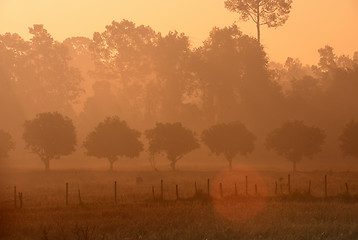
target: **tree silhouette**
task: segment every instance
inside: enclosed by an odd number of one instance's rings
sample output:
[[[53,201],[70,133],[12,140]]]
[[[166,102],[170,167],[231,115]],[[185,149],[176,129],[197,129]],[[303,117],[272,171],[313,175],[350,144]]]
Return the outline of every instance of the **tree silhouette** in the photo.
[[[324,131],[316,127],[312,126],[306,126],[303,121],[288,121],[281,127],[271,132],[267,137],[266,141],[266,145],[268,149],[272,149],[278,153],[278,154],[283,156],[293,163],[293,171],[296,172],[296,163],[304,157],[312,158],[316,154],[321,151],[321,146],[324,142],[325,136],[326,138]]]
[[[115,84],[116,88],[114,88],[121,104],[121,116],[125,116],[127,120],[131,118],[136,120],[140,119],[141,113],[140,109],[144,112],[143,105],[148,104],[149,100],[145,98],[145,88],[148,82],[151,82],[155,76],[153,73],[153,62],[152,58],[154,49],[157,44],[159,34],[149,27],[141,25],[137,26],[131,21],[123,20],[120,22],[113,21],[110,25],[106,26],[105,31],[101,33],[97,32],[93,33],[93,44],[90,45],[90,48],[95,67],[93,74],[98,80],[106,80]],[[152,105],[157,106],[157,104]]]
[[[15,148],[15,144],[10,134],[2,130],[0,130],[0,160],[5,158],[7,157],[9,152]]]
[[[337,68],[337,57],[334,52],[333,47],[327,45],[323,48],[320,48],[318,51],[320,55],[320,57],[318,65],[318,69],[322,72],[327,72],[329,71]]]
[[[201,95],[203,114],[210,126],[219,122],[230,122],[245,116],[245,122],[249,121],[255,125],[264,126],[260,121],[262,116],[271,118],[266,122],[274,122],[274,119],[281,113],[282,96],[280,87],[273,80],[271,72],[267,69],[267,58],[262,46],[258,45],[256,39],[243,35],[238,26],[234,25],[222,29],[214,28],[210,33],[210,37],[205,41],[203,46],[197,49],[193,55],[190,67],[194,68],[194,74],[199,84],[199,90]]]
[[[208,130],[203,131],[202,136],[202,140],[209,148],[211,152],[217,155],[223,154],[229,163],[229,168],[232,169],[232,161],[235,156],[239,154],[244,156],[253,152],[254,148],[254,142],[256,138],[246,127],[244,124],[238,121],[237,121],[226,124],[218,124],[211,126]]]
[[[286,21],[290,12],[292,0],[225,0],[225,6],[229,11],[236,12],[240,13],[240,19],[244,21],[251,19],[256,25],[257,29],[257,39],[260,44],[260,26],[265,25],[269,27],[275,27],[282,26]]]
[[[199,144],[193,132],[187,128],[183,127],[181,123],[177,122],[178,123],[156,123],[156,126],[152,129],[145,131],[145,135],[149,142],[149,146],[148,150],[151,155],[165,153],[170,163],[172,170],[176,170],[176,165],[177,161],[181,159],[183,155],[188,153],[193,150],[199,147]]]
[[[121,115],[121,107],[117,97],[112,91],[113,86],[110,82],[106,81],[98,81],[93,84],[92,89],[93,87],[94,96],[88,97],[84,103],[82,111],[79,115],[79,118],[82,123],[82,128],[86,130],[86,133],[93,129],[97,124],[108,116],[113,115]]]
[[[160,91],[159,97],[160,101],[160,111],[164,117],[165,121],[179,120],[183,112],[184,105],[183,102],[185,95],[189,96],[192,88],[191,84],[194,82],[191,75],[189,64],[190,54],[191,54],[189,38],[182,33],[174,32],[170,32],[165,36],[161,36],[158,38],[158,42],[153,55],[154,71],[159,85],[158,87]],[[146,99],[146,101],[154,101],[150,99]]]
[[[358,122],[354,121],[352,121],[347,124],[343,130],[343,131],[339,138],[341,144],[340,146],[345,156],[349,156],[350,155],[356,158],[358,158]]]
[[[19,55],[16,63],[16,68],[17,88],[21,91],[20,95],[27,106],[26,109],[32,110],[31,114],[39,112],[46,112],[55,110],[63,112],[67,114],[73,114],[72,104],[77,102],[78,98],[83,92],[80,85],[82,78],[78,69],[71,67],[69,63],[70,59],[67,47],[63,44],[55,41],[42,24],[36,24],[28,29],[32,37],[29,42],[25,42],[27,47],[23,54]]]
[[[22,104],[31,101],[28,97],[25,101],[20,101],[25,98],[23,93],[19,93],[18,89],[19,85],[18,70],[19,59],[25,54],[28,49],[28,44],[17,34],[5,33],[7,34],[0,35],[0,104],[0,111],[2,116],[7,116],[0,118],[0,125],[15,134],[19,134],[20,130],[18,126],[23,124],[25,120],[25,115],[28,109]]]
[[[51,159],[57,159],[62,156],[71,154],[75,150],[76,140],[76,135],[75,128],[72,122],[72,120],[67,117],[62,116],[60,113],[56,112],[39,113],[33,120],[29,120],[25,122],[24,127],[25,129],[23,134],[23,138],[27,144],[26,148],[39,155],[45,166],[45,170],[49,170],[49,164]]]
[[[126,157],[133,158],[138,156],[143,149],[143,144],[139,140],[140,132],[130,128],[125,121],[120,120],[118,116],[107,117],[103,122],[100,122],[96,127],[87,137],[83,145],[87,151],[87,155],[96,157],[101,158],[105,158],[109,160],[110,166],[110,170],[113,171],[113,163],[118,160],[118,157]]]

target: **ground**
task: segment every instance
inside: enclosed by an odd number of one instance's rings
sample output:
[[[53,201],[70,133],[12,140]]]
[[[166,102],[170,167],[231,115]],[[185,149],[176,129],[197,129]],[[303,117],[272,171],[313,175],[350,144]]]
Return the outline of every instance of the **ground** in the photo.
[[[108,172],[80,170],[82,171],[53,171],[48,173],[40,171],[25,171],[3,172],[1,182],[0,229],[0,239],[163,239],[358,239],[358,203],[356,195],[358,191],[358,173],[350,172],[333,173],[315,172],[290,174],[292,192],[288,195],[287,182],[288,173],[278,172],[256,172],[248,171],[226,172]],[[23,208],[19,210],[19,200],[17,200],[18,209],[14,209],[13,195],[14,185],[23,193]],[[324,197],[324,175],[328,176],[328,197]],[[69,182],[69,206],[65,201],[65,182]],[[164,201],[160,200],[160,179],[164,182]],[[114,203],[114,181],[117,181],[118,202]],[[207,179],[210,179],[210,190],[211,198],[207,198]],[[311,195],[307,193],[308,180],[312,180]],[[238,177],[234,180],[237,185],[237,196],[232,183],[234,176]],[[248,176],[248,195],[246,195],[245,176]],[[223,185],[223,199],[220,195],[219,182]],[[175,185],[178,185],[179,200],[176,200]],[[347,195],[345,185],[346,181],[350,189]],[[255,193],[253,184],[257,184],[258,194]],[[79,201],[78,189],[81,190],[81,205]],[[136,183],[138,178],[142,178],[144,183]],[[152,193],[152,185],[155,191],[155,202]],[[197,186],[197,192],[195,196],[195,181]],[[278,186],[275,194],[275,181]]]

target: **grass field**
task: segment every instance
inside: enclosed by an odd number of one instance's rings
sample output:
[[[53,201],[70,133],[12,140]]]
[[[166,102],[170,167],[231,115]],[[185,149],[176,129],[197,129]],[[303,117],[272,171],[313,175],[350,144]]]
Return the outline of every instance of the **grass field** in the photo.
[[[126,172],[74,171],[18,171],[2,172],[0,190],[1,197],[0,214],[0,239],[152,239],[358,239],[358,172],[308,172],[291,174],[291,194],[288,194],[288,174],[281,172],[257,172],[250,169],[232,171],[212,172]],[[23,192],[23,209],[14,209],[14,188],[15,184],[18,192]],[[156,200],[160,198],[160,183],[163,179],[164,201],[153,201],[152,186],[154,187]],[[65,182],[69,182],[69,206],[65,201]],[[118,202],[114,204],[114,181],[117,181]],[[207,179],[210,179],[210,201],[207,197]],[[324,182],[324,175],[327,175],[327,198],[325,197]],[[311,183],[311,195],[307,193],[309,180]],[[176,200],[176,184],[178,188],[180,200]],[[222,183],[223,199],[220,194],[219,183]],[[80,189],[82,204],[79,204],[78,189]],[[248,196],[246,192],[246,176],[248,176]],[[346,192],[345,182],[349,187],[349,196]],[[234,182],[237,186],[237,195],[235,195]],[[195,181],[198,189],[195,196]],[[276,183],[277,181],[277,194],[275,194]],[[255,191],[255,183],[257,187],[257,195]]]

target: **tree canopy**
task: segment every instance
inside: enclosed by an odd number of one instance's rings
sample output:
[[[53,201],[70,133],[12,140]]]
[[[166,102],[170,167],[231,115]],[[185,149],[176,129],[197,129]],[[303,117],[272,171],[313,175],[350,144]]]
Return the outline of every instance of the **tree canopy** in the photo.
[[[0,160],[5,158],[7,157],[9,152],[15,148],[15,144],[10,134],[2,130],[0,130]]]
[[[307,157],[312,158],[313,156],[321,151],[321,147],[324,142],[325,136],[326,138],[324,131],[317,127],[313,126],[309,126],[305,125],[303,121],[288,121],[278,128],[269,133],[266,139],[266,145],[268,149],[272,149],[279,154],[283,156],[293,163],[293,171],[296,171],[296,163],[300,161],[303,157]]]
[[[185,128],[181,123],[177,122],[178,123],[156,123],[156,126],[152,129],[145,131],[145,135],[148,140],[149,144],[148,150],[151,155],[165,153],[170,163],[172,170],[175,170],[177,161],[181,159],[184,155],[199,147],[199,143],[195,136],[194,132],[189,129]]]
[[[342,131],[341,127],[351,119],[358,119],[358,52],[348,55],[339,55],[335,53],[333,46],[323,46],[318,51],[319,60],[314,67],[288,55],[287,62],[279,63],[272,62],[266,53],[265,45],[260,45],[256,38],[248,36],[235,24],[223,27],[214,27],[205,41],[194,47],[191,38],[184,33],[175,31],[162,33],[149,26],[136,24],[127,20],[110,22],[102,31],[93,34],[93,38],[79,37],[70,37],[62,42],[56,41],[41,23],[29,27],[30,39],[24,39],[16,33],[8,33],[0,34],[0,123],[0,127],[11,133],[13,137],[22,135],[21,126],[29,116],[36,116],[37,113],[58,111],[72,119],[76,125],[76,131],[82,142],[95,127],[108,116],[118,115],[135,129],[150,129],[157,122],[180,122],[185,126],[198,132],[218,123],[228,123],[237,119],[250,124],[250,129],[259,139],[288,119],[300,119],[306,122],[313,122],[332,135]],[[238,10],[239,5],[253,8],[257,3],[261,12],[269,18],[269,26],[279,26],[288,16],[291,1],[274,0],[226,0],[226,7]],[[324,149],[325,161],[332,163],[341,156],[341,151],[335,137],[328,138]],[[267,149],[256,148],[259,155],[267,155]],[[264,17],[255,15],[260,18],[260,23],[264,24]],[[283,13],[278,9],[286,7]],[[271,16],[265,9],[272,11]],[[246,14],[246,19],[250,19],[250,15]],[[23,156],[20,151],[16,156]],[[16,138],[14,142],[22,142]]]
[[[229,11],[238,12],[241,20],[246,21],[250,19],[255,23],[257,27],[258,41],[260,43],[260,25],[266,25],[269,27],[277,27],[283,25],[287,21],[289,13],[291,8],[292,0],[225,0],[225,6]]]
[[[24,124],[24,129],[23,138],[27,144],[26,148],[39,155],[45,166],[45,170],[49,170],[49,163],[51,159],[56,159],[62,156],[68,155],[74,152],[76,144],[76,135],[75,128],[71,119],[62,115],[57,112],[49,112],[37,114],[33,120],[27,120]]]
[[[87,155],[96,157],[101,158],[105,158],[109,160],[110,166],[110,170],[113,170],[113,163],[118,160],[118,157],[127,157],[131,158],[138,157],[140,153],[143,149],[143,145],[139,138],[141,136],[140,132],[130,128],[124,120],[120,120],[118,116],[107,117],[103,122],[99,123],[91,133],[90,132],[83,144],[87,152],[86,153]]]
[[[244,124],[238,121],[236,121],[225,124],[225,123],[213,125],[208,129],[203,131],[202,136],[202,141],[207,145],[211,152],[217,155],[223,154],[226,159],[229,163],[229,168],[232,168],[232,161],[234,157],[238,154],[245,156],[253,152],[254,148],[254,143],[256,139],[253,133],[248,130]]]
[[[340,146],[342,151],[345,156],[352,156],[356,158],[358,158],[358,122],[356,121],[350,121],[344,128],[339,138],[341,144]]]

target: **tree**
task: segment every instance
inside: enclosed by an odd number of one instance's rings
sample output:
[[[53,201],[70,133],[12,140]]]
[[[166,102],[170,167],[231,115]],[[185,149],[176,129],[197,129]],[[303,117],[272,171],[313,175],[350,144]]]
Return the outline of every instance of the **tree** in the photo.
[[[149,27],[141,25],[137,26],[132,22],[125,20],[119,22],[114,21],[109,25],[106,26],[105,31],[101,33],[97,32],[93,33],[93,44],[89,45],[95,67],[93,74],[98,80],[105,80],[112,83],[114,92],[118,97],[121,104],[121,116],[124,116],[132,122],[141,121],[142,113],[145,111],[143,106],[149,102],[146,98],[144,90],[148,82],[152,82],[155,78],[153,74],[153,55],[155,47],[157,44],[159,34]]]
[[[352,121],[347,124],[343,130],[343,131],[339,138],[341,144],[340,146],[345,156],[349,156],[350,155],[354,157],[358,158],[358,122],[354,121]]]
[[[212,126],[208,129],[203,131],[202,136],[202,140],[209,148],[211,152],[217,155],[223,154],[229,163],[229,168],[232,169],[232,161],[234,157],[238,154],[245,156],[253,152],[254,148],[254,143],[256,139],[253,133],[248,130],[244,124],[238,121],[236,121],[226,124],[217,124]]]
[[[19,134],[19,125],[22,125],[26,118],[24,117],[26,109],[21,104],[21,99],[24,98],[22,93],[19,93],[17,90],[18,83],[17,70],[17,64],[19,60],[25,54],[28,49],[28,45],[26,41],[21,38],[18,34],[13,34],[7,33],[0,36],[0,106],[0,111],[2,116],[4,116],[0,118],[0,125],[15,134]],[[27,101],[30,100],[26,97]]]
[[[165,153],[170,163],[172,170],[176,170],[176,165],[177,161],[181,159],[184,155],[195,149],[199,147],[199,144],[193,132],[187,128],[183,127],[181,123],[177,122],[178,123],[156,123],[156,126],[152,129],[145,131],[145,135],[149,142],[149,146],[148,150],[151,155]]]
[[[79,113],[79,118],[82,123],[82,128],[88,132],[94,128],[100,121],[104,119],[108,116],[115,115],[121,115],[121,109],[120,102],[112,90],[112,86],[113,86],[110,82],[106,81],[98,81],[93,84],[92,89],[93,87],[94,96],[88,97],[84,103],[82,112]]]
[[[273,81],[273,75],[267,67],[268,60],[262,46],[258,45],[256,39],[244,35],[236,25],[220,29],[215,27],[210,33],[209,38],[205,41],[203,46],[195,50],[192,59],[191,65],[194,69],[194,74],[197,78],[199,83],[202,112],[210,125],[222,122],[229,122],[234,121],[239,118],[246,122],[250,122],[252,126],[257,125],[262,129],[263,125],[260,120],[263,117],[270,117],[269,122],[274,122],[279,114],[283,114],[281,108],[283,96],[279,85]],[[244,115],[245,119],[241,119]]]
[[[26,148],[39,155],[45,166],[45,170],[49,170],[49,164],[51,159],[57,159],[63,156],[71,154],[75,150],[76,142],[76,135],[75,128],[71,119],[62,115],[57,112],[49,112],[45,113],[41,113],[36,115],[35,119],[26,121],[25,120],[23,138],[27,144]]]
[[[321,146],[324,142],[326,136],[323,130],[317,127],[311,126],[306,126],[303,121],[289,121],[285,123],[284,122],[283,126],[271,132],[267,137],[266,141],[266,145],[268,149],[272,149],[278,153],[278,154],[283,156],[293,163],[293,171],[296,172],[296,163],[300,161],[303,157],[307,157],[312,158],[313,156],[321,151]]]
[[[10,134],[2,130],[0,130],[0,160],[6,158],[11,150],[14,150],[15,144]]]
[[[39,112],[58,111],[64,112],[67,114],[73,114],[73,103],[76,103],[79,97],[83,92],[80,85],[82,78],[78,69],[70,66],[70,56],[66,45],[55,41],[42,24],[36,24],[31,28],[29,28],[29,33],[33,36],[27,44],[27,48],[25,52],[19,56],[16,62],[16,67],[17,87],[20,91],[19,95],[25,103],[25,109],[31,109],[30,114]]]
[[[118,116],[107,117],[103,122],[100,122],[97,126],[87,137],[83,145],[87,151],[87,155],[96,157],[101,158],[107,158],[110,164],[110,169],[112,172],[114,162],[118,160],[118,157],[127,157],[131,158],[138,157],[140,153],[143,149],[143,145],[138,138],[141,136],[140,132],[130,128],[124,120],[120,120]]]
[[[246,21],[250,19],[256,24],[257,30],[257,39],[260,44],[260,26],[265,25],[269,27],[275,27],[282,26],[288,19],[291,7],[292,0],[225,0],[225,6],[229,11],[236,12],[240,14],[240,20]]]
[[[159,113],[165,121],[171,121],[175,119],[181,119],[184,109],[184,100],[192,95],[191,91],[195,82],[190,71],[189,62],[191,52],[190,47],[189,38],[182,33],[174,32],[170,32],[165,36],[158,37],[158,42],[153,55],[154,71],[158,83],[156,87],[159,89],[159,102],[155,105],[159,106]],[[153,101],[154,96],[151,96],[146,99],[146,103],[154,102]]]

